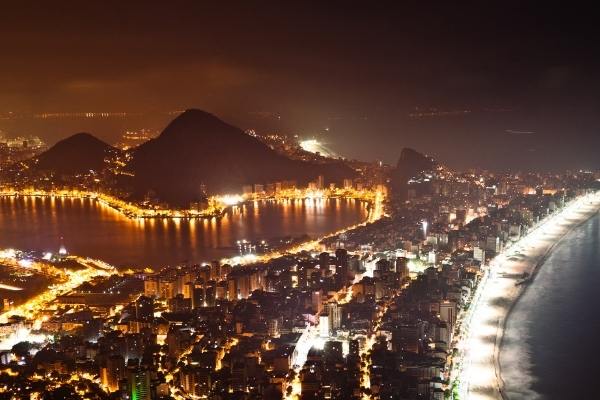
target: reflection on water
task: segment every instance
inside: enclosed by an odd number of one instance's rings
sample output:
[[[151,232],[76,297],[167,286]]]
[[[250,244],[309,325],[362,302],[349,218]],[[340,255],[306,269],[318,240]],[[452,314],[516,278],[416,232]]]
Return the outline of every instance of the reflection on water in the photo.
[[[366,204],[354,200],[334,199],[264,201],[236,206],[221,218],[194,220],[172,219],[147,219],[131,220],[110,208],[88,199],[43,198],[25,197],[2,197],[0,201],[0,248],[11,247],[44,251],[58,251],[62,237],[68,250],[73,253],[103,259],[118,266],[157,266],[186,261],[199,262],[235,255],[235,242],[241,238],[253,241],[278,237],[307,235],[316,237],[365,220],[368,213]]]

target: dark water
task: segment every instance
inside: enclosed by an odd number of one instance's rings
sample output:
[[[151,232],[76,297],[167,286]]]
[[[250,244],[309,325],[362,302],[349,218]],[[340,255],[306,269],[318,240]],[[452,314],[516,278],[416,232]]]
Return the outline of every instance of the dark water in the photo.
[[[251,241],[289,236],[296,237],[306,234],[315,237],[361,222],[367,218],[368,211],[365,203],[342,199],[280,201],[261,202],[237,207],[219,219],[205,220],[177,220],[161,219],[131,220],[107,207],[86,199],[0,198],[0,248],[14,248],[56,252],[60,245],[62,236],[68,252],[102,259],[117,266],[160,266],[187,261],[192,262],[203,262],[239,254],[236,245],[237,240],[245,239]]]
[[[504,377],[511,399],[599,399],[600,395],[594,383],[600,372],[599,358],[600,350],[600,214],[598,214],[570,233],[557,247],[541,269],[537,277],[517,305],[509,321],[506,334],[507,341],[501,356]]]

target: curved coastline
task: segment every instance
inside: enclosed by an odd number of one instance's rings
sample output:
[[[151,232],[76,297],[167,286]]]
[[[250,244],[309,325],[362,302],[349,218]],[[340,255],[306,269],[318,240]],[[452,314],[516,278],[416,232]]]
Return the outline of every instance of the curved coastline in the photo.
[[[464,398],[473,399],[490,399],[515,400],[507,390],[502,374],[500,359],[507,323],[514,308],[551,254],[566,236],[598,213],[600,206],[600,196],[597,192],[578,204],[571,203],[552,218],[560,217],[544,230],[538,232],[534,230],[524,237],[526,242],[506,250],[508,254],[502,253],[498,260],[493,261],[490,270],[491,277],[484,288],[486,294],[484,302],[477,305],[476,325],[469,330],[469,352],[467,356],[467,370],[460,373],[461,382],[465,379],[466,391]],[[525,272],[529,274],[525,285],[516,285],[514,276]],[[522,260],[508,260],[519,253]],[[530,243],[535,240],[540,241],[537,246]],[[543,241],[552,240],[549,244]]]
[[[176,209],[153,207],[125,200],[106,193],[79,189],[49,191],[41,189],[22,190],[0,187],[0,197],[66,198],[73,199],[91,199],[131,219],[206,219],[221,218],[229,210],[236,206],[261,201],[303,200],[312,199],[335,199],[339,198],[352,199],[366,203],[369,209],[379,208],[386,197],[380,189],[355,190],[337,189],[314,191],[307,189],[302,190],[298,189],[279,194],[242,196],[243,195],[216,195],[208,198],[208,206],[203,209]]]
[[[596,211],[591,213],[584,219],[567,229],[557,241],[548,248],[542,256],[535,264],[530,274],[529,281],[519,292],[514,300],[513,300],[504,317],[501,324],[499,323],[499,332],[496,341],[494,355],[494,364],[498,381],[498,389],[502,400],[510,400],[510,396],[505,389],[505,383],[502,374],[502,367],[500,361],[500,356],[504,342],[504,333],[506,330],[508,322],[516,306],[527,291],[530,285],[535,279],[540,269],[546,262],[553,252],[564,240],[567,236],[578,228],[586,223],[598,213],[599,209],[596,209]]]
[[[55,201],[27,198],[11,199],[0,197],[0,204],[3,216],[0,232],[0,248],[56,252],[61,244],[70,252],[108,261],[122,269],[152,266],[156,268],[183,262],[198,263],[240,256],[239,248],[227,249],[222,246],[236,246],[236,240],[246,239],[253,242],[268,240],[271,245],[269,252],[285,253],[313,241],[363,225],[382,216],[383,207],[370,207],[368,211],[366,205],[355,200],[323,200],[288,202],[260,202],[227,214],[223,220],[131,220],[92,200]],[[279,239],[302,236],[304,239],[291,242]],[[258,253],[253,251],[256,256],[265,254],[264,250]],[[56,224],[60,219],[60,228]]]

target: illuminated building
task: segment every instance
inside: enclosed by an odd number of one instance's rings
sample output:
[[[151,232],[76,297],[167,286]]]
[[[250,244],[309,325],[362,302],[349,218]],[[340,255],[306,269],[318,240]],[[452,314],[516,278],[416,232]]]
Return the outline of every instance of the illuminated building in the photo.
[[[485,262],[485,249],[477,246],[473,248],[473,257],[474,259],[483,263]]]
[[[440,303],[440,308],[439,312],[441,320],[447,322],[452,330],[456,321],[457,306],[455,302],[451,301],[445,301]]]
[[[159,286],[157,277],[151,276],[147,277],[144,281],[144,295],[148,297],[159,297]]]
[[[420,343],[422,327],[420,323],[403,323],[396,327],[392,331],[392,348],[394,352],[404,351],[418,354],[420,349]]]
[[[334,302],[328,302],[325,306],[324,312],[327,313],[327,327],[326,325],[327,332],[327,336],[331,336],[335,334],[341,326],[341,309],[337,302],[333,301]],[[320,328],[323,333],[323,327],[320,327]]]
[[[267,322],[267,332],[269,336],[274,337],[278,337],[280,333],[279,330],[279,319],[277,318],[269,318]]]
[[[158,283],[159,285],[159,297],[164,299],[168,299],[173,297],[176,293],[175,288],[175,284],[172,280],[168,279],[160,279]]]
[[[318,190],[323,190],[325,187],[325,182],[324,177],[323,175],[319,175],[317,178],[316,185]]]
[[[128,367],[128,383],[130,396],[130,400],[151,400],[150,371],[143,367],[137,366]]]
[[[190,284],[192,296],[191,297],[191,305],[192,309],[200,308],[206,305],[207,296],[206,295],[206,289],[203,279]]]
[[[106,388],[111,392],[113,392],[119,389],[119,382],[126,377],[125,359],[121,354],[109,356],[106,361],[106,365],[101,368],[101,379],[102,385]]]
[[[485,249],[485,250],[493,254],[498,254],[501,250],[501,242],[499,237],[495,236],[489,236],[486,238]]]
[[[348,282],[349,278],[349,259],[348,252],[344,249],[337,249],[335,253],[336,271],[336,280],[340,286],[346,286]]]
[[[430,250],[428,254],[428,263],[433,265],[437,264],[437,254],[435,250]]]
[[[154,317],[154,301],[152,298],[145,296],[140,296],[135,303],[136,319],[143,322],[151,322]]]
[[[395,263],[396,273],[398,273],[401,281],[408,277],[409,272],[408,265],[408,259],[404,257],[397,257]]]
[[[322,310],[323,306],[323,295],[321,291],[313,291],[311,294],[311,302],[313,311],[314,311],[318,314],[320,314]]]

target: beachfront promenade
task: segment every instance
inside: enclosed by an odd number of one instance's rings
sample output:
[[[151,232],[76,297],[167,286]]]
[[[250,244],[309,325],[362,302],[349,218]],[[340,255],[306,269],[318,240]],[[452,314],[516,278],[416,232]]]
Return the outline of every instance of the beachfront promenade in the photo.
[[[505,392],[499,360],[503,334],[507,319],[514,305],[554,247],[569,231],[587,220],[597,212],[600,207],[600,192],[573,201],[560,211],[543,221],[523,238],[508,248],[491,262],[489,271],[483,279],[476,298],[464,319],[464,337],[458,345],[461,350],[462,360],[458,374],[459,386],[459,398],[473,400],[510,399],[510,393]],[[524,274],[528,274],[532,278],[523,280]]]

